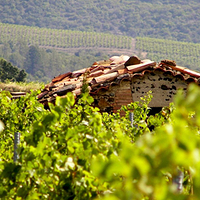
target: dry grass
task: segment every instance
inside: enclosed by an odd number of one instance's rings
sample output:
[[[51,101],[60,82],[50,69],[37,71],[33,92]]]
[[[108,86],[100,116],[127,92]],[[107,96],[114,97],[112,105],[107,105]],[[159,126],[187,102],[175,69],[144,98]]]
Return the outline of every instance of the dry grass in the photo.
[[[5,90],[11,92],[30,92],[32,90],[41,90],[44,86],[44,84],[42,83],[33,82],[29,83],[21,83],[13,82],[1,83],[0,81],[0,90]]]

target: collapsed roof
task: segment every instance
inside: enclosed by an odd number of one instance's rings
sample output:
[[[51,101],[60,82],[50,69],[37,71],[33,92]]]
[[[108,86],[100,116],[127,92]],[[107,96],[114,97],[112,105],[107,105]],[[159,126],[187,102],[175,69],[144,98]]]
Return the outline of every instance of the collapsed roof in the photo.
[[[76,98],[81,94],[81,88],[83,84],[84,74],[87,78],[87,81],[89,85],[88,89],[90,94],[93,95],[97,94],[101,90],[108,90],[113,85],[119,85],[122,80],[130,80],[134,77],[141,76],[150,71],[151,72],[158,70],[171,75],[175,77],[178,77],[188,83],[193,82],[200,84],[200,73],[189,69],[185,67],[177,66],[174,61],[166,60],[161,61],[158,65],[156,62],[147,59],[141,60],[136,56],[130,56],[123,55],[119,56],[114,56],[107,60],[98,61],[93,63],[92,66],[72,72],[68,72],[64,74],[58,76],[52,79],[51,83],[47,84],[43,90],[38,96],[38,100],[42,103],[47,106],[49,102],[55,102],[56,96],[60,96],[64,97],[68,92],[72,92]]]

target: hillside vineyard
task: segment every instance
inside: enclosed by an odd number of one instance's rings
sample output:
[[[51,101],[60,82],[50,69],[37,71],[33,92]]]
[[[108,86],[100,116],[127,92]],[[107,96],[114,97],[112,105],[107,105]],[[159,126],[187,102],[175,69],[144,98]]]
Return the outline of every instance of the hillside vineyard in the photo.
[[[50,46],[55,47],[63,48],[96,47],[108,48],[131,49],[131,42],[132,38],[127,36],[119,36],[110,34],[102,33],[90,32],[76,31],[56,29],[50,29],[34,27],[22,26],[18,25],[4,24],[0,23],[0,33],[1,31],[0,41],[5,42],[11,41],[15,42],[19,40],[23,40],[29,45],[36,45],[46,47]]]

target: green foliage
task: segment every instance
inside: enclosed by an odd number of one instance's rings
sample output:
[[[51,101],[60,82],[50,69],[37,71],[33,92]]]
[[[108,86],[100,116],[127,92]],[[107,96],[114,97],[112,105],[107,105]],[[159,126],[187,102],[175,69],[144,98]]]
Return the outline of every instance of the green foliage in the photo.
[[[7,81],[7,80],[15,82],[15,81],[20,82],[24,82],[27,74],[26,73],[24,70],[20,70],[16,67],[15,67],[10,63],[5,60],[6,59],[0,58],[0,81],[3,82]]]
[[[154,116],[148,116],[149,111],[148,104],[151,99],[150,93],[139,102],[135,102],[122,108],[126,113],[125,117],[120,117],[119,113],[111,115],[105,113],[101,114],[98,109],[90,106],[93,101],[92,97],[85,91],[76,102],[72,93],[68,93],[65,98],[57,98],[55,105],[50,104],[50,111],[44,111],[32,95],[21,100],[10,100],[9,94],[1,93],[2,115],[0,119],[4,124],[4,130],[0,133],[5,138],[1,140],[0,151],[1,155],[0,166],[0,198],[5,199],[110,199],[158,200],[165,199],[177,199],[182,200],[199,198],[200,170],[199,148],[200,144],[199,132],[200,124],[200,107],[198,103],[200,96],[199,87],[191,84],[186,95],[180,92],[175,99],[174,106],[163,108],[162,112]],[[15,164],[12,159],[13,143],[7,143],[16,131],[20,131],[22,137],[18,148],[19,158]],[[178,171],[182,171],[184,175],[182,193],[178,192],[173,180],[178,176]],[[129,120],[129,112],[134,112],[134,120],[132,126]],[[25,112],[18,113],[22,108],[23,102],[26,102]],[[151,132],[149,127],[153,124],[154,128]],[[7,113],[12,107],[14,112]],[[8,151],[3,151],[6,145]]]
[[[34,121],[35,120],[39,120],[45,111],[40,103],[35,100],[37,99],[33,96],[36,96],[37,92],[32,92],[32,95],[28,94],[24,97],[20,97],[20,99],[12,99],[12,97],[9,92],[5,91],[1,91],[0,94],[0,106],[1,104],[0,120],[4,125],[4,129],[1,133],[0,142],[1,151],[0,152],[0,160],[5,161],[12,160],[13,147],[14,133],[17,132],[30,131],[28,130],[27,130]]]
[[[118,145],[118,140],[112,136],[115,129],[107,131],[102,125],[102,119],[101,115],[96,108],[89,106],[93,100],[87,93],[83,94],[81,99],[74,105],[74,97],[71,93],[65,98],[57,98],[56,106],[50,105],[51,112],[43,112],[43,115],[38,115],[38,121],[33,122],[27,130],[25,126],[20,131],[22,135],[20,149],[20,158],[16,164],[11,161],[5,162],[1,162],[0,169],[1,174],[0,176],[2,181],[1,186],[1,197],[5,197],[9,199],[20,197],[30,199],[34,198],[51,199],[89,199],[96,196],[104,187],[100,185],[94,176],[90,172],[90,162],[94,155],[102,154],[106,157],[114,151]],[[5,130],[2,134],[6,135]],[[104,142],[106,137],[107,143]],[[13,173],[10,171],[16,171]]]

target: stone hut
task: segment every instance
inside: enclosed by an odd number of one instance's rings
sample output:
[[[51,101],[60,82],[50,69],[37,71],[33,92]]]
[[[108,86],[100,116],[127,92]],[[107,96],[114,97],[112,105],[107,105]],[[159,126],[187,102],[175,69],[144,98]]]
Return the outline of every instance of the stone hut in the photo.
[[[173,101],[173,97],[180,88],[186,91],[189,83],[194,82],[200,85],[200,73],[184,67],[177,66],[174,61],[164,60],[157,64],[156,62],[149,60],[141,60],[136,56],[128,56],[123,55],[119,56],[114,56],[107,60],[98,61],[93,63],[91,67],[63,74],[56,77],[52,80],[38,96],[38,100],[47,107],[49,102],[54,103],[57,96],[65,96],[68,92],[72,92],[77,99],[80,94],[84,75],[87,77],[90,95],[94,97],[94,106],[99,107],[100,111],[111,113],[116,112],[122,105],[126,105],[132,102],[140,100],[140,97],[145,95],[148,91],[152,91],[153,98],[149,105],[153,111],[158,112],[162,107],[167,106]]]

